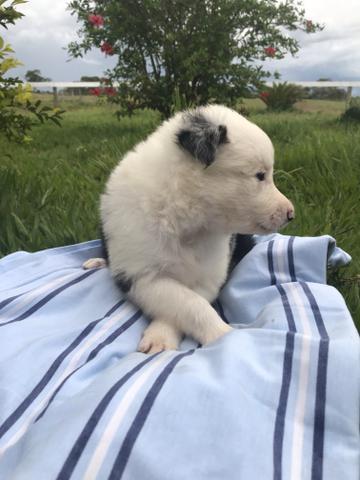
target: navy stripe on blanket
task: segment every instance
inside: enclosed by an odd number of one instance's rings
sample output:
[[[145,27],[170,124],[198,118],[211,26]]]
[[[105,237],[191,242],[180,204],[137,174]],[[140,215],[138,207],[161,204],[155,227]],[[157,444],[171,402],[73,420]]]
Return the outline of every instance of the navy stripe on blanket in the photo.
[[[314,420],[313,447],[312,460],[312,467],[311,480],[321,480],[323,475],[324,436],[325,432],[325,413],[326,397],[327,373],[329,346],[329,337],[319,308],[315,298],[309,287],[306,283],[300,282],[311,307],[320,336],[320,341],[318,357],[318,363],[316,385],[316,394]]]
[[[288,325],[289,330],[286,335],[285,348],[283,362],[283,373],[278,406],[275,420],[273,446],[273,480],[282,480],[283,439],[284,441],[285,420],[289,394],[291,380],[293,361],[296,326],[290,304],[285,290],[280,284],[276,284],[276,278],[274,270],[273,257],[273,240],[268,245],[268,254],[269,270],[272,284],[275,284],[280,294]],[[289,269],[292,281],[296,281],[293,259],[293,242],[289,241],[287,250],[288,256],[288,261]]]
[[[19,294],[14,296],[13,296],[3,300],[3,301],[0,302],[0,310],[6,306],[14,300],[25,294]]]
[[[268,264],[270,275],[271,281],[271,285],[275,285],[276,283],[276,279],[274,271],[273,252],[273,250],[274,240],[271,240],[268,245],[267,254],[268,260]]]
[[[153,385],[146,396],[130,428],[127,433],[114,463],[110,474],[107,480],[120,480],[122,476],[134,445],[148,416],[155,401],[161,389],[178,362],[184,357],[194,353],[194,350],[190,350],[178,355],[169,362],[157,378]]]
[[[22,402],[4,422],[0,427],[0,439],[4,436],[9,429],[13,426],[32,403],[40,394],[53,377],[63,361],[91,332],[97,324],[109,316],[125,302],[125,298],[112,307],[103,317],[90,323],[86,327],[75,339],[55,360],[42,378],[34,388]]]
[[[281,285],[277,285],[277,288],[280,293],[285,312],[287,319],[289,330],[286,335],[286,341],[283,362],[283,371],[279,402],[276,415],[274,433],[273,454],[274,480],[282,480],[282,465],[283,443],[285,424],[285,420],[289,393],[292,371],[295,338],[296,328],[293,315],[286,292]]]
[[[91,360],[96,357],[96,356],[103,348],[111,343],[120,335],[136,322],[142,315],[143,314],[141,310],[139,310],[128,320],[111,334],[92,351],[89,355],[86,361],[87,362]]]
[[[49,400],[46,406],[36,419],[35,423],[44,415],[58,393],[69,378],[90,361],[95,358],[102,349],[113,342],[117,338],[125,331],[133,325],[142,315],[142,311],[138,311],[128,320],[111,334],[102,342],[95,348],[91,351],[86,361],[67,376],[55,390]]]
[[[294,254],[293,244],[295,239],[296,238],[292,236],[289,241],[288,244],[288,261],[290,277],[292,282],[296,282],[297,280],[295,273]]]
[[[148,357],[133,368],[122,377],[113,385],[100,402],[89,419],[72,448],[61,470],[56,478],[59,480],[68,480],[71,476],[91,436],[107,407],[115,395],[122,386],[135,374],[144,366],[156,357],[161,352],[158,352]]]
[[[95,268],[94,270],[90,270],[71,281],[65,284],[51,292],[47,295],[41,300],[34,305],[16,318],[6,322],[0,324],[0,327],[16,322],[23,320],[31,315],[42,307],[52,299],[66,289],[80,282],[97,271]]]

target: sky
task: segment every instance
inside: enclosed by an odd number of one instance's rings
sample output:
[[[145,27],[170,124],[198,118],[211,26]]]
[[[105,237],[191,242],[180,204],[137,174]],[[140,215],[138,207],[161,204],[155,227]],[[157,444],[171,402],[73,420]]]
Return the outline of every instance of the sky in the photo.
[[[66,48],[68,43],[76,39],[76,32],[79,26],[66,8],[68,0],[31,0],[18,8],[26,15],[2,34],[16,52],[16,56],[25,65],[11,71],[22,78],[27,70],[40,69],[43,76],[49,77],[55,81],[77,81],[84,75],[95,75],[102,76],[103,72],[114,64],[114,59],[94,50],[88,53],[84,58],[70,60]],[[325,25],[325,29],[321,32],[309,35],[301,32],[295,34],[302,47],[294,59],[289,55],[281,61],[267,61],[266,65],[270,71],[280,71],[282,80],[304,81],[327,77],[336,80],[360,80],[360,0],[303,0],[307,18]]]

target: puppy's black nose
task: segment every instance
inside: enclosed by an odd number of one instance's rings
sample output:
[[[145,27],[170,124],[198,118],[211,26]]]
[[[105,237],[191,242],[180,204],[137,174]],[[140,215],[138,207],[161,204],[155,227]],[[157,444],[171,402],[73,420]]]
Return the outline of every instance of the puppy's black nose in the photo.
[[[287,217],[288,221],[289,221],[293,220],[295,216],[294,214],[294,210],[292,209],[291,209],[287,211]]]

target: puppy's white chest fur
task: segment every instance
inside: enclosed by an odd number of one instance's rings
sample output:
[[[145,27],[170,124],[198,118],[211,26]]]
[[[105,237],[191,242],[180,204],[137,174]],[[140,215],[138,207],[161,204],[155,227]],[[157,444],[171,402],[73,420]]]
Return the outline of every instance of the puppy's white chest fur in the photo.
[[[172,266],[172,272],[178,280],[211,302],[215,299],[220,289],[226,278],[229,259],[229,235],[216,235],[205,232],[183,242],[178,259]]]

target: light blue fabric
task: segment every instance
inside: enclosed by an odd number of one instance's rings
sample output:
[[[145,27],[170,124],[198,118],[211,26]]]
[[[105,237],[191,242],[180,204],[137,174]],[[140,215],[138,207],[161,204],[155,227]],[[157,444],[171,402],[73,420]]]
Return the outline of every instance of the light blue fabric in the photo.
[[[147,322],[139,310],[128,302],[114,284],[107,269],[83,271],[82,261],[100,254],[100,243],[96,241],[34,253],[18,252],[0,260],[0,480],[100,479],[149,480],[268,480],[359,480],[359,407],[360,403],[359,360],[360,344],[358,335],[340,292],[326,284],[326,264],[339,265],[349,262],[350,257],[336,246],[332,237],[303,238],[274,235],[257,239],[257,244],[236,268],[215,305],[219,313],[237,329],[213,344],[199,349],[191,339],[184,339],[180,351],[148,356],[135,351]]]

